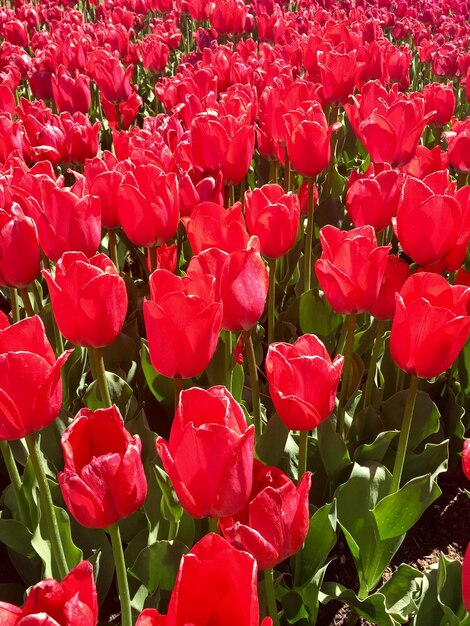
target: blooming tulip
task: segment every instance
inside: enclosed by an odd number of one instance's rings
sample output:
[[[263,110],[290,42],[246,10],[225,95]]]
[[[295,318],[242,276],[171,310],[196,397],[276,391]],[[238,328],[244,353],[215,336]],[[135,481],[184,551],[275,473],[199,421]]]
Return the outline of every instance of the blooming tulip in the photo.
[[[196,278],[176,276],[166,269],[158,269],[149,277],[151,300],[144,300],[144,316],[147,333],[150,356],[153,367],[161,374],[170,377],[190,378],[200,374],[206,368],[216,349],[222,318],[222,305],[215,300],[215,279],[207,275]]]
[[[267,257],[274,258],[281,257],[291,249],[295,242],[297,235],[300,217],[299,199],[294,193],[285,194],[283,188],[276,184],[267,184],[258,189],[245,192],[245,209],[247,224],[250,235],[256,235],[260,243],[260,253]]]
[[[457,169],[464,172],[470,172],[470,116],[460,121],[454,120],[451,127],[451,130],[444,134],[447,141],[450,164]]]
[[[227,209],[213,202],[202,202],[195,207],[190,217],[186,222],[186,229],[192,250],[196,255],[209,248],[216,247],[226,252],[231,252],[246,247],[249,239],[241,207],[239,202]]]
[[[48,285],[55,320],[63,336],[75,345],[98,348],[111,344],[117,337],[123,325],[127,310],[127,294],[124,280],[120,276],[112,261],[105,254],[98,254],[89,259],[83,253],[77,252],[66,252],[56,264],[55,279],[47,269],[42,272]]]
[[[57,76],[53,75],[51,81],[53,94],[56,105],[59,112],[67,111],[72,114],[78,111],[86,115],[90,109],[91,97],[89,83],[89,78],[82,74],[77,74],[74,79],[64,66],[60,65],[57,71]]]
[[[0,330],[0,440],[18,439],[41,429],[53,422],[59,413],[62,403],[62,387],[60,371],[72,351],[64,352],[57,360],[47,338],[43,324],[38,316],[32,316]]]
[[[248,427],[243,411],[228,391],[220,386],[206,390],[195,387],[181,392],[179,402],[171,430],[169,442],[160,437],[157,438],[157,450],[161,458],[182,506],[192,517],[199,518],[210,516],[222,517],[236,513],[247,503],[252,485],[252,468],[254,448],[254,426]]]
[[[96,626],[98,617],[98,605],[97,594],[93,577],[93,568],[89,561],[82,561],[60,582],[53,579],[46,579],[32,586],[29,590],[24,606],[20,608],[5,602],[0,602],[0,623],[6,626],[40,626],[78,626]]]
[[[315,263],[315,271],[321,287],[327,300],[334,310],[340,313],[355,313],[370,310],[371,305],[375,302],[379,292],[386,266],[389,246],[378,247],[374,231],[371,226],[364,226],[348,231],[343,231],[328,224],[320,230],[320,238],[322,249],[321,258]]]
[[[470,301],[470,289],[459,285],[451,286],[444,277],[436,274],[422,272],[413,275],[406,281],[399,294],[396,294],[396,308],[390,338],[390,350],[393,358],[400,368],[409,373],[424,378],[436,377],[451,366],[465,343],[470,332],[470,317],[468,309]]]
[[[185,626],[191,624],[199,626],[259,626],[259,612],[257,582],[257,569],[256,562],[250,554],[235,549],[225,540],[212,532],[202,538],[181,561],[175,586],[172,592],[166,616],[161,615],[154,609],[145,609],[138,618],[136,626]],[[272,626],[271,618],[265,618],[260,626]]]
[[[426,113],[431,112],[434,114],[429,123],[439,126],[444,126],[450,121],[454,112],[456,103],[453,91],[453,86],[450,81],[448,84],[436,83],[426,84],[423,89],[423,93],[426,103]]]
[[[311,472],[304,473],[297,488],[282,470],[275,467],[265,466],[255,459],[253,474],[253,486],[248,504],[236,515],[222,518],[219,523],[224,537],[236,548],[247,551],[254,556],[260,570],[271,568],[297,552],[305,541],[309,526],[309,514],[308,497],[311,481]]]
[[[273,343],[269,347],[266,359],[266,372],[269,382],[270,394],[278,415],[288,428],[295,430],[311,430],[331,415],[334,409],[336,394],[343,366],[343,357],[339,355],[332,361],[323,343],[315,335],[307,334],[299,338],[293,345],[286,343]]]
[[[81,410],[63,434],[61,440],[64,456],[64,471],[58,474],[58,480],[65,503],[75,519],[83,526],[90,528],[105,528],[131,515],[143,504],[147,491],[147,483],[141,458],[141,442],[138,435],[133,436],[125,429],[123,420],[117,407],[113,406],[109,408],[92,411],[85,408]]]
[[[19,288],[24,287],[33,281],[39,273],[40,265],[40,256],[37,229],[32,219],[25,216],[18,204],[14,203],[9,210],[0,209],[0,285]]]
[[[387,262],[382,282],[377,299],[371,305],[370,312],[375,318],[383,320],[393,319],[396,305],[395,294],[400,291],[408,277],[412,274],[408,265],[405,261],[394,255],[387,256]]]

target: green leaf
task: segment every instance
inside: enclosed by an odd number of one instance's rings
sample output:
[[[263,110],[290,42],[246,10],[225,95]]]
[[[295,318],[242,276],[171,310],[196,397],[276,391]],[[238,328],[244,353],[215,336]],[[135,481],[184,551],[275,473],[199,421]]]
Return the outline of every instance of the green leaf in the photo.
[[[33,535],[29,529],[20,521],[13,519],[0,518],[0,540],[9,548],[28,557],[32,557],[34,554],[34,550],[31,544],[31,542]]]
[[[395,493],[386,496],[375,506],[372,512],[377,524],[379,539],[392,539],[400,536],[408,531],[418,520],[424,512],[441,494],[441,490],[430,474],[412,480]]]
[[[333,485],[336,486],[340,478],[347,469],[351,467],[351,461],[347,447],[342,437],[336,431],[332,419],[324,420],[317,428],[318,447],[323,465],[328,476]]]
[[[273,465],[278,466],[284,452],[285,447],[289,434],[289,430],[276,413],[268,421],[265,430],[257,442],[256,447],[256,453],[260,460],[269,465]]]
[[[336,505],[336,500],[326,504],[315,512],[310,519],[309,530],[302,551],[301,563],[302,565],[302,572],[301,581],[310,581],[324,564],[327,558],[329,553],[336,543],[337,539],[336,530],[337,526]]]
[[[441,473],[447,470],[448,466],[448,447],[449,441],[445,440],[440,443],[436,444],[429,443],[425,445],[424,449],[419,455],[412,451],[408,451],[405,460],[402,478],[402,483],[406,483],[416,477],[430,473],[434,480]]]
[[[172,484],[166,472],[157,465],[154,466],[156,480],[162,492],[163,499],[171,515],[169,522],[170,521],[178,522],[183,514],[183,510],[173,489]]]
[[[361,599],[351,590],[346,588],[338,583],[329,582],[322,584],[320,599],[323,604],[333,600],[338,600],[346,603],[351,607],[361,616],[367,620],[378,626],[397,626],[398,622],[394,620],[387,610],[384,594],[379,593],[375,593],[365,598]]]
[[[399,431],[386,431],[377,435],[376,439],[372,443],[359,446],[354,453],[354,461],[355,461],[361,464],[373,462],[381,463],[390,446],[391,443],[395,438]]]
[[[424,580],[424,574],[418,570],[406,564],[401,564],[383,586],[379,590],[385,597],[386,606],[389,613],[393,615],[403,623],[407,621],[411,615],[415,613],[423,590]]]
[[[150,356],[146,340],[142,339],[141,350],[141,363],[146,382],[150,390],[158,402],[171,405],[173,408],[174,388],[174,381],[171,379],[158,374],[151,364]]]
[[[440,425],[440,414],[438,409],[428,394],[423,391],[418,391],[416,399],[408,445],[408,449],[413,450],[429,437],[439,431]],[[407,394],[407,389],[394,395],[383,403],[381,407],[381,417],[384,424],[385,430],[401,430],[402,421]]]
[[[317,290],[310,290],[302,294],[298,300],[299,312],[299,322],[302,333],[309,333],[321,335],[323,337],[330,337],[342,323],[342,317],[338,314],[334,312],[324,297],[320,296]]]
[[[139,554],[130,571],[132,575],[145,585],[149,593],[153,593],[158,588],[171,591],[175,583],[177,573],[182,556],[188,552],[187,546],[178,541],[158,541],[144,548]]]
[[[124,419],[136,409],[136,401],[133,395],[132,389],[128,383],[117,375],[111,372],[106,372],[106,379],[112,403],[117,405]],[[93,381],[88,387],[83,397],[83,401],[89,409],[94,410],[105,407],[105,404],[101,397],[97,381]]]

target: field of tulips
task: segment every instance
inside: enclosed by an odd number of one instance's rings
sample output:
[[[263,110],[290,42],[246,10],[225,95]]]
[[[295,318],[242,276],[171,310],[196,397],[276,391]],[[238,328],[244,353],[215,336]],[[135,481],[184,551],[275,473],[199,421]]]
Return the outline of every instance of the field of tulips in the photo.
[[[0,620],[1,626],[360,626],[470,626],[470,0],[38,0],[2,0],[0,11]]]

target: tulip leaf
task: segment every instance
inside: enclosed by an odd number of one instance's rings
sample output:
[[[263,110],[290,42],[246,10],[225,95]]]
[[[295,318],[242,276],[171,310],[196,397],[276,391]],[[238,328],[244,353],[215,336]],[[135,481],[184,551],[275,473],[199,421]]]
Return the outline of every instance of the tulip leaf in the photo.
[[[0,540],[9,548],[28,557],[32,557],[34,554],[34,549],[32,548],[31,541],[33,536],[31,532],[23,523],[18,520],[0,517]]]
[[[146,340],[142,339],[141,346],[141,362],[142,368],[148,387],[159,403],[170,403],[173,408],[174,384],[173,380],[159,374],[153,367],[150,358],[149,350]]]
[[[354,460],[359,463],[362,464],[373,462],[381,463],[389,448],[391,443],[397,435],[399,431],[386,431],[378,434],[374,441],[369,444],[364,444],[355,449],[354,456]]]
[[[449,441],[447,439],[437,444],[431,443],[427,443],[421,453],[417,454],[413,451],[408,451],[406,456],[401,483],[405,484],[409,481],[417,477],[430,473],[433,479],[434,479],[441,473],[447,470],[448,466],[448,459],[449,455],[448,450]]]
[[[118,407],[123,418],[133,413],[132,408],[136,408],[136,401],[133,395],[132,389],[127,382],[112,372],[106,372],[106,379],[112,403]],[[83,397],[83,401],[89,409],[94,410],[106,407],[106,403],[102,400],[97,381],[93,381],[88,387]]]
[[[417,394],[409,439],[408,449],[413,450],[417,447],[430,436],[438,432],[440,427],[440,414],[438,409],[428,394],[420,390]],[[381,418],[384,424],[385,430],[400,430],[401,428],[407,394],[407,389],[394,395],[383,403],[381,407]]]
[[[158,588],[169,591],[173,588],[182,556],[188,552],[187,546],[178,541],[158,541],[148,546],[146,546],[138,555],[133,565],[129,571],[135,578],[145,585],[149,593],[155,592]]]
[[[351,467],[351,461],[347,447],[342,437],[335,430],[334,425],[331,419],[327,419],[317,426],[318,447],[321,459],[328,477],[335,487],[346,470]]]
[[[289,429],[282,421],[276,413],[268,421],[265,429],[261,436],[256,443],[256,451],[258,458],[268,465],[279,465],[281,459],[284,452],[289,433]]]
[[[342,317],[338,314],[334,312],[324,297],[320,296],[317,290],[309,290],[301,295],[298,300],[299,320],[300,329],[304,334],[308,333],[320,335],[324,338],[330,338],[335,332],[342,322]]]
[[[302,565],[302,573],[301,580],[306,582],[312,579],[324,564],[330,551],[336,543],[337,539],[336,528],[337,528],[336,499],[332,502],[326,504],[317,510],[310,519],[309,530],[302,551],[301,563]]]
[[[332,582],[327,582],[322,585],[320,599],[322,603],[327,603],[331,601],[341,601],[347,603],[350,607],[354,608],[357,614],[370,621],[378,626],[397,626],[399,623],[388,613],[386,605],[385,596],[381,593],[376,593],[361,599],[351,590],[338,583]]]
[[[430,474],[413,479],[395,493],[386,496],[373,508],[372,513],[376,521],[378,536],[383,540],[396,538],[407,532],[418,520],[424,512],[441,494],[441,490]]]
[[[179,521],[183,513],[183,510],[174,491],[169,477],[164,470],[157,465],[154,466],[156,479],[163,495],[163,500],[170,514],[170,519],[167,521]]]
[[[459,355],[458,362],[458,366],[459,380],[462,390],[465,395],[470,396],[470,344],[468,341],[462,350]]]

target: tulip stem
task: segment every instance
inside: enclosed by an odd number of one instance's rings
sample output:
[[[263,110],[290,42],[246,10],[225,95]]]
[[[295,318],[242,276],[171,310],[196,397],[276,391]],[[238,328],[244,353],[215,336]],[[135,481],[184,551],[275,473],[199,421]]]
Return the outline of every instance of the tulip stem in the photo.
[[[208,516],[208,526],[209,532],[213,533],[218,534],[218,519],[219,518],[210,516],[209,518]]]
[[[174,404],[175,412],[177,408],[179,403],[181,391],[183,390],[184,385],[183,378],[179,377],[175,377],[174,380]]]
[[[259,385],[256,362],[255,353],[250,331],[242,330],[243,341],[246,349],[250,378],[252,396],[253,410],[253,414],[256,438],[258,438],[262,433],[262,431]]]
[[[275,593],[274,581],[273,568],[269,568],[264,570],[264,579],[267,602],[268,609],[269,615],[273,622],[274,626],[279,626],[280,623],[279,618]]]
[[[97,382],[100,393],[101,399],[105,407],[111,407],[112,403],[106,378],[106,372],[102,355],[99,348],[88,347],[88,355],[91,369],[94,373],[96,382]]]
[[[232,393],[232,339],[231,332],[227,330],[223,331],[224,338],[225,360],[225,385],[229,392]]]
[[[350,373],[354,342],[354,335],[356,315],[352,313],[347,316],[347,331],[346,344],[344,354],[344,363],[341,388],[338,409],[338,414],[336,431],[342,436],[344,431],[345,409],[348,397],[348,391],[350,379]]]
[[[269,259],[268,263],[269,271],[269,279],[268,302],[268,343],[271,344],[274,340],[275,311],[275,301],[276,279],[276,259]]]
[[[290,191],[291,185],[291,175],[290,160],[288,154],[287,148],[285,148],[285,157],[284,178],[284,188],[286,192],[286,193]]]
[[[19,307],[18,303],[17,290],[14,288],[10,288],[11,313],[12,317],[12,323],[14,323],[18,322],[20,318],[19,315]]]
[[[312,257],[312,248],[314,225],[314,178],[308,178],[308,200],[307,227],[304,254],[304,292],[309,291],[311,287]]]
[[[62,580],[67,574],[69,569],[61,539],[53,502],[43,463],[38,443],[37,433],[31,433],[24,438],[26,442],[39,490],[40,506],[41,512],[45,519],[51,544],[53,556],[56,562],[58,573]]]
[[[110,229],[108,232],[108,237],[109,251],[110,257],[118,272],[119,272],[119,264],[118,253],[116,233],[114,229]]]
[[[366,408],[371,404],[371,400],[375,376],[376,366],[382,343],[382,339],[385,327],[385,320],[377,320],[377,324],[375,338],[369,365],[366,383],[364,391],[363,402],[363,407]]]
[[[28,292],[26,288],[21,288],[20,287],[19,292],[23,301],[23,304],[25,308],[28,317],[31,317],[35,315],[34,310],[31,303]]]
[[[121,609],[121,626],[132,626],[131,602],[127,576],[127,572],[119,527],[117,522],[108,527],[108,531],[111,538],[112,547],[116,572],[117,583]]]
[[[2,455],[15,495],[18,507],[20,518],[25,524],[29,518],[29,516],[25,510],[21,494],[22,483],[20,475],[8,441],[1,440],[0,443],[0,447]]]
[[[307,461],[308,439],[308,430],[300,430],[299,433],[299,444],[298,467],[298,477],[297,482],[299,483],[302,477],[305,473],[307,469]]]
[[[42,299],[35,281],[31,282],[31,286],[35,303],[38,311],[41,311],[43,306]]]
[[[419,378],[416,376],[412,376],[410,382],[410,386],[408,390],[405,406],[402,427],[400,431],[398,447],[393,470],[392,481],[390,489],[390,495],[399,490],[407,447],[410,433],[413,413],[419,385]]]

